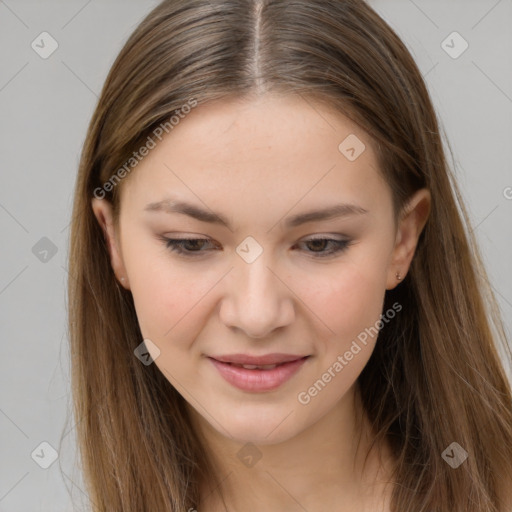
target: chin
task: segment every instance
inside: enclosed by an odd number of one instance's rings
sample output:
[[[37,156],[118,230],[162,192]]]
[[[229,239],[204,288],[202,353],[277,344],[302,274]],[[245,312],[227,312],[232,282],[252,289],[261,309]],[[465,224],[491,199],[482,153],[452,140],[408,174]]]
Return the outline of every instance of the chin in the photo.
[[[293,407],[286,408],[282,405],[269,406],[268,404],[247,404],[234,410],[226,410],[217,416],[218,422],[210,422],[211,426],[220,434],[242,444],[251,443],[258,445],[268,445],[277,444],[288,440],[297,435],[300,429]]]
[[[253,423],[244,426],[242,425],[234,427],[230,432],[232,435],[232,440],[243,445],[250,443],[260,446],[269,445],[273,445],[285,442],[294,437],[298,433],[295,428],[293,432],[288,429],[278,429],[274,432],[272,432],[272,427],[266,425],[264,426],[258,426]]]

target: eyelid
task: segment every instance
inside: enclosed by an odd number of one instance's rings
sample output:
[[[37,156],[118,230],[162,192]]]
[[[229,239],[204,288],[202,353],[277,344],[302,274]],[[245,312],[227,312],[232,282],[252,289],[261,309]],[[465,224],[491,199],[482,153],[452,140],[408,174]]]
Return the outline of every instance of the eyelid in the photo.
[[[352,239],[346,235],[338,234],[320,234],[317,233],[309,235],[305,235],[299,239],[296,243],[307,242],[313,240],[325,240],[342,242],[344,241],[348,242]],[[205,240],[217,244],[217,242],[212,238],[206,235],[189,235],[179,236],[174,235],[170,236],[164,236],[158,237],[164,241],[186,241]]]
[[[160,238],[168,240],[168,239],[177,240],[201,240],[203,239],[211,241],[215,241],[213,238],[207,235],[192,233],[194,234],[181,234],[177,235],[172,234],[166,235],[162,235]],[[306,238],[307,239],[337,239],[337,237],[341,237],[340,240],[347,240],[351,238],[346,235],[339,233],[313,233],[302,236],[299,241],[301,241]]]
[[[334,250],[326,251],[305,251],[306,254],[316,260],[333,258],[347,250],[354,242],[351,238],[341,235],[343,238],[339,239],[340,234],[332,235],[317,234],[311,235],[307,235],[294,244],[294,247],[302,243],[313,242],[317,240],[324,241],[328,244],[335,244]],[[203,240],[210,243],[217,244],[214,240],[209,237],[191,236],[171,238],[162,235],[160,238],[168,250],[175,253],[179,256],[190,259],[198,258],[212,251],[210,250],[204,250],[192,251],[183,249],[182,244]]]

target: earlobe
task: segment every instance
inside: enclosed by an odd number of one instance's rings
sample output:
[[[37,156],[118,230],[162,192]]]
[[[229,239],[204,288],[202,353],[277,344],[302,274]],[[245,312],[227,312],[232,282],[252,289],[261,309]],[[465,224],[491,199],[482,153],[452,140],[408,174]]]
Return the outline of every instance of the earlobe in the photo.
[[[109,254],[112,268],[117,279],[123,287],[130,290],[128,279],[118,241],[118,239],[114,223],[113,212],[111,203],[104,199],[93,198],[91,206],[96,219],[103,231],[105,240]]]
[[[403,210],[399,220],[396,240],[390,263],[388,270],[387,283],[386,289],[390,290],[396,287],[404,278],[409,269],[412,260],[415,253],[419,238],[427,221],[430,212],[431,198],[430,192],[426,189],[419,189],[411,198]]]

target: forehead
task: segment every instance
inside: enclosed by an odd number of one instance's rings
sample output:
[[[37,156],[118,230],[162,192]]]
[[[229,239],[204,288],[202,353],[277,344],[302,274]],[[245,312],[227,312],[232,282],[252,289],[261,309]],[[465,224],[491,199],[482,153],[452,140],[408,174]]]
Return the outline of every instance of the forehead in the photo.
[[[167,193],[178,191],[187,198],[196,200],[203,198],[221,203],[229,200],[229,204],[248,207],[253,200],[258,207],[278,204],[291,208],[299,199],[305,207],[309,201],[316,206],[319,198],[346,199],[352,201],[373,202],[381,196],[386,185],[378,170],[378,164],[369,135],[351,120],[323,104],[314,103],[299,96],[267,96],[251,100],[222,100],[198,106],[188,114],[144,157],[125,184],[127,198],[133,203],[156,201]]]

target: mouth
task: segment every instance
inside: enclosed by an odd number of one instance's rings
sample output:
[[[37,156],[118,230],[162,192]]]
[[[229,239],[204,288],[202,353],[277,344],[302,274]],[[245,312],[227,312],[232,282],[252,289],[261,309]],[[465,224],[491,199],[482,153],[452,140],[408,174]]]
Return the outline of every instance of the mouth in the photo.
[[[224,363],[227,364],[231,364],[229,365],[247,369],[252,370],[258,369],[259,370],[270,370],[276,368],[276,367],[287,363],[281,363],[269,365],[252,365],[244,364],[228,363]]]
[[[310,356],[278,354],[271,354],[264,356],[251,356],[236,354],[236,355],[208,357],[220,374],[228,383],[241,390],[251,392],[262,392],[275,390],[291,378],[302,366]]]
[[[259,356],[255,356],[244,354],[233,354],[214,356],[209,356],[212,358],[220,362],[243,366],[253,366],[257,367],[278,365],[298,360],[308,356],[292,354],[277,353],[268,354]]]

